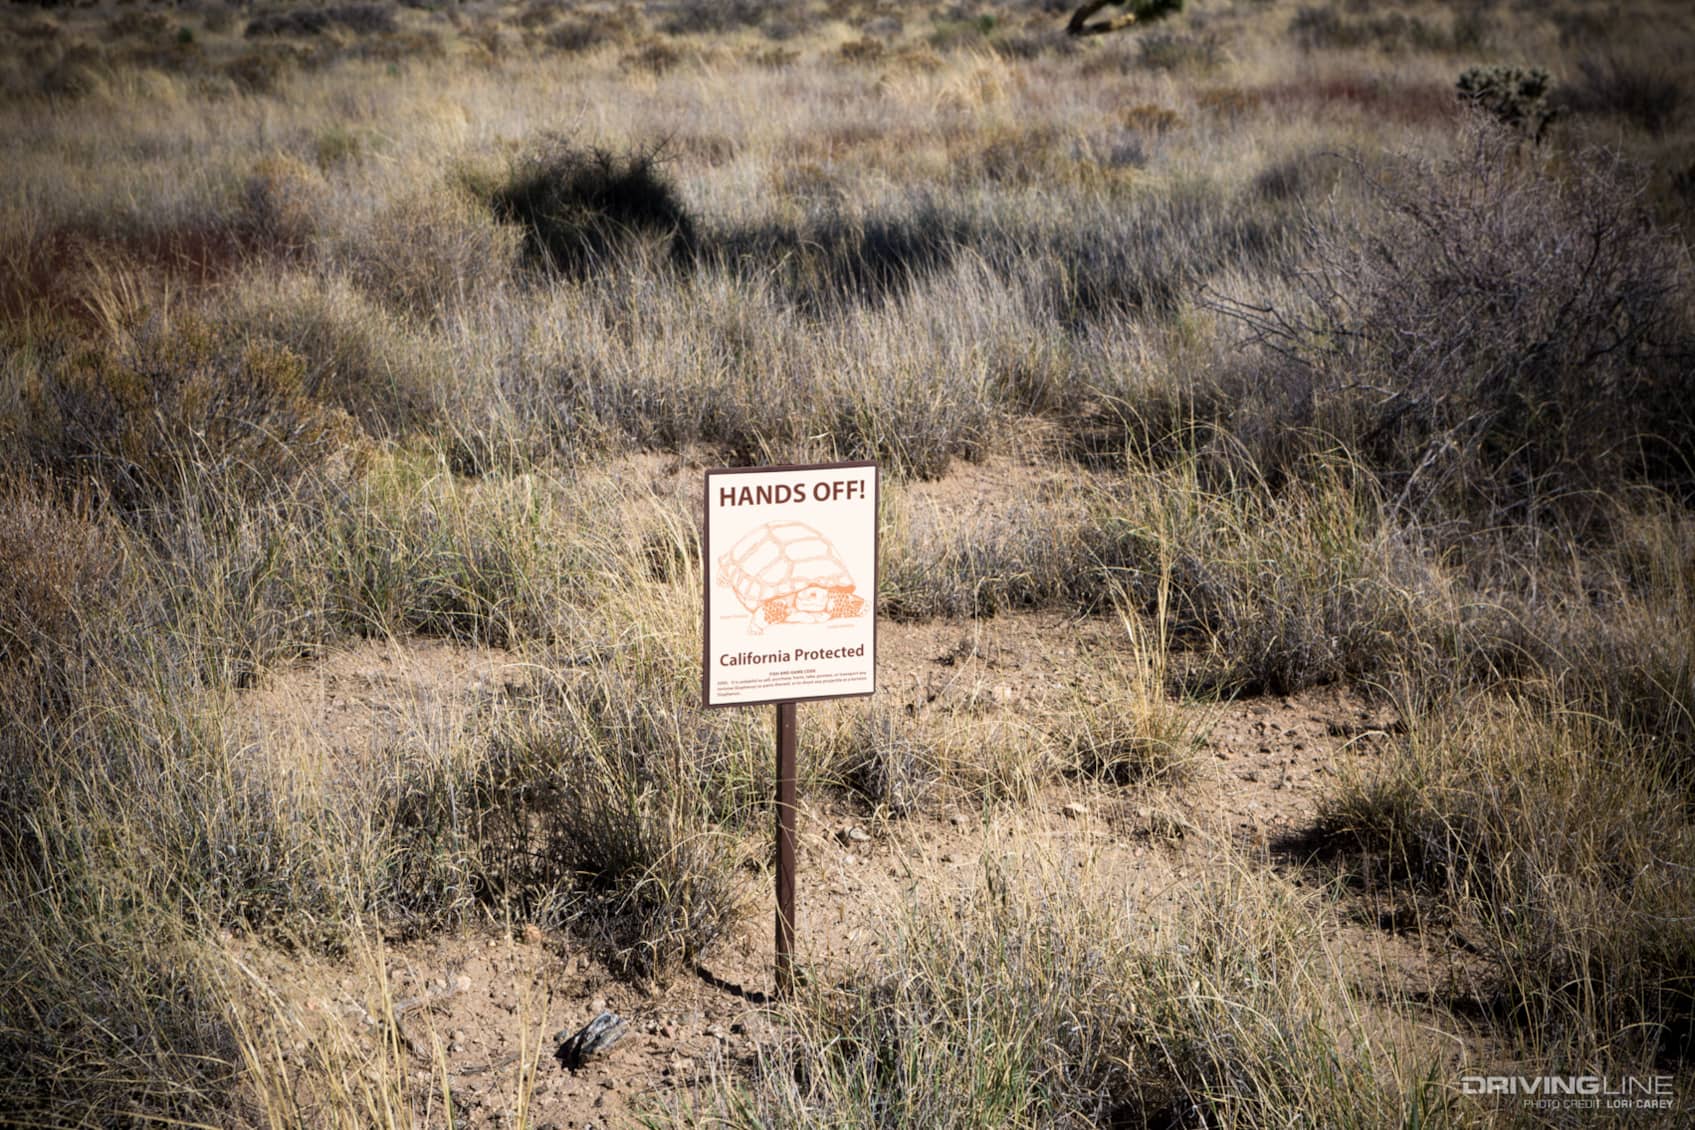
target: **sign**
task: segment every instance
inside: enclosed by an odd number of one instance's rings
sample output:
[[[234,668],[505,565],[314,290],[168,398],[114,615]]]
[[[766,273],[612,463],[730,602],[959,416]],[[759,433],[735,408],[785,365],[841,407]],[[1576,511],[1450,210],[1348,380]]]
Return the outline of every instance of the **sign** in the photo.
[[[777,703],[872,694],[875,688],[879,470],[873,462],[846,463],[707,471],[702,571],[705,582],[703,701],[707,707]]]

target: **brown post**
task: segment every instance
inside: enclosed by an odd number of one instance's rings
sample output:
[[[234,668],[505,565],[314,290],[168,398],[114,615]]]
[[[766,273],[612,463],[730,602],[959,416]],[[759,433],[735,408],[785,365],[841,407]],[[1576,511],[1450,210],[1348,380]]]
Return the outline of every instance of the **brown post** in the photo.
[[[789,701],[776,704],[777,786],[776,827],[777,862],[776,867],[775,990],[777,996],[788,996],[792,991],[794,982],[793,945],[795,917],[796,735],[796,702]]]

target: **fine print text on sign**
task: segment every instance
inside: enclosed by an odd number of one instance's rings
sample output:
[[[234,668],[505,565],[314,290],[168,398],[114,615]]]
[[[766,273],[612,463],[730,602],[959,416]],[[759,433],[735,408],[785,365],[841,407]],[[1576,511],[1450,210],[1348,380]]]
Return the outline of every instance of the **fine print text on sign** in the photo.
[[[719,470],[706,473],[704,544],[705,603],[703,697],[706,706],[747,705],[872,694],[875,684],[878,471],[872,462]]]

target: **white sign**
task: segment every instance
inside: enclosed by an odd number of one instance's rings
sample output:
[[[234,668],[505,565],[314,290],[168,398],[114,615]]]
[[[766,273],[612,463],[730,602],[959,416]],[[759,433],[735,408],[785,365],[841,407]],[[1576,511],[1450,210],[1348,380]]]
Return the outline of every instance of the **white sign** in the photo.
[[[878,470],[873,462],[707,471],[703,555],[705,590],[703,701],[709,707],[868,695],[875,690]]]

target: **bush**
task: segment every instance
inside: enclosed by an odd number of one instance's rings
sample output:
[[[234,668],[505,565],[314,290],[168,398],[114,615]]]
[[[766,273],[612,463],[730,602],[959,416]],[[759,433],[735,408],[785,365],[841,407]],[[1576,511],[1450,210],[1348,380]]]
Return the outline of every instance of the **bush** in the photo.
[[[355,4],[328,8],[308,8],[262,13],[249,20],[244,33],[247,38],[274,36],[317,36],[335,25],[359,33],[374,33],[389,34],[396,31],[398,26],[392,9],[378,4]]]
[[[1294,1110],[1316,1125],[1442,1126],[1441,1100],[1416,1081],[1394,1079],[1361,1004],[1326,963],[1322,928],[1313,910],[1276,880],[1253,886],[1237,878],[1185,884],[1158,917],[1146,916],[1124,891],[1102,881],[1079,882],[1069,859],[1065,870],[1035,862],[1021,873],[990,863],[978,884],[945,904],[908,907],[866,968],[801,991],[779,1014],[791,1034],[759,1058],[752,1081],[722,1073],[717,1108],[690,1125],[752,1127],[920,1126],[954,1130],[1000,1127],[1286,1127]]]
[[[272,155],[258,161],[244,183],[235,222],[239,235],[252,246],[286,257],[301,257],[310,250],[316,237],[327,188],[325,181],[318,171],[291,157]]]
[[[1503,126],[1537,143],[1543,140],[1549,127],[1558,115],[1558,109],[1550,100],[1551,81],[1546,71],[1501,65],[1471,68],[1462,73],[1457,82],[1457,92],[1461,102],[1487,114]]]
[[[543,36],[543,41],[550,49],[571,54],[588,51],[612,38],[612,33],[599,22],[592,20],[573,20],[549,29]]]
[[[239,91],[249,94],[268,94],[276,91],[284,79],[301,65],[304,55],[298,50],[286,45],[274,45],[244,52],[223,65],[222,71]]]
[[[31,751],[53,724],[73,708],[91,640],[97,638],[119,606],[124,577],[122,539],[92,514],[86,498],[63,501],[52,490],[7,473],[0,481],[0,845],[23,831],[27,772]]]
[[[1688,491],[1695,481],[1695,343],[1687,315],[1689,284],[1673,239],[1655,229],[1638,207],[1641,177],[1615,155],[1601,150],[1577,156],[1564,176],[1515,150],[1500,128],[1478,127],[1455,158],[1432,164],[1409,164],[1398,177],[1366,184],[1372,208],[1365,230],[1338,227],[1311,230],[1309,259],[1292,273],[1293,297],[1267,307],[1220,299],[1214,305],[1242,321],[1267,351],[1268,364],[1242,383],[1237,432],[1258,454],[1259,467],[1276,477],[1287,471],[1289,454],[1275,450],[1299,427],[1339,438],[1380,476],[1394,510],[1424,518],[1486,525],[1557,517],[1564,503],[1581,510],[1582,493],[1645,480]]]
[[[551,273],[580,276],[607,265],[613,257],[643,236],[657,243],[677,265],[691,263],[696,249],[695,226],[672,185],[661,173],[656,149],[620,156],[601,150],[584,151],[555,140],[517,166],[505,184],[494,190],[489,203],[497,219],[518,225],[524,233],[526,255],[533,267]]]
[[[298,356],[272,343],[225,338],[196,317],[181,315],[142,327],[132,342],[80,346],[52,363],[28,396],[27,415],[13,425],[27,462],[68,482],[89,484],[121,510],[133,513],[159,507],[200,482],[216,483],[238,496],[259,497],[331,461],[353,438],[346,415],[313,402],[307,394],[304,366]]]
[[[273,277],[253,277],[231,289],[216,312],[231,337],[242,335],[278,344],[300,360],[302,393],[313,401],[347,411],[372,437],[396,437],[419,429],[436,420],[439,391],[449,383],[445,367],[423,339],[412,333],[395,316],[340,278],[291,273]],[[404,270],[407,264],[390,262],[389,267]]]
[[[770,0],[679,0],[673,7],[673,14],[661,26],[661,30],[670,35],[700,34],[720,34],[759,25],[772,6]]]

